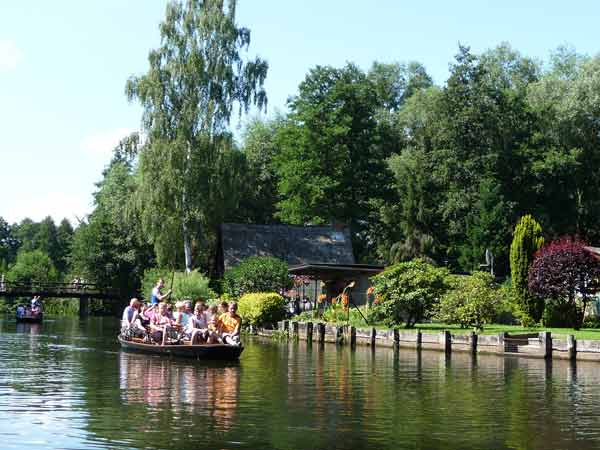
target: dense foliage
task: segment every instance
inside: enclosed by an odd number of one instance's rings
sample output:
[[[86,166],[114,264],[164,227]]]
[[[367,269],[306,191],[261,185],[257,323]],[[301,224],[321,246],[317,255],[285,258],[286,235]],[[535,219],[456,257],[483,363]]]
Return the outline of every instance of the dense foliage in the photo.
[[[288,265],[283,261],[273,257],[251,257],[245,259],[236,266],[230,269],[224,274],[223,285],[225,292],[235,297],[240,297],[246,293],[265,292],[281,292],[291,287],[293,282],[288,273]]]
[[[524,322],[539,322],[544,308],[543,302],[540,302],[539,298],[530,295],[528,286],[529,274],[529,269],[533,259],[533,255],[541,248],[544,243],[541,227],[531,215],[526,215],[520,219],[515,228],[510,249],[510,262],[512,285],[515,295],[518,307]]]
[[[463,328],[472,327],[478,330],[482,330],[484,325],[491,323],[496,318],[498,309],[503,299],[502,294],[492,275],[485,272],[476,272],[469,276],[453,275],[448,277],[449,290],[442,296],[435,317],[439,321],[451,324],[460,324]]]
[[[373,287],[376,298],[373,309],[383,312],[382,316],[386,318],[388,325],[394,326],[404,323],[406,328],[411,328],[418,322],[428,318],[434,313],[440,298],[447,289],[446,278],[448,274],[447,269],[435,267],[420,259],[409,262],[399,263],[388,268],[383,272],[372,278]]]
[[[277,321],[282,320],[285,316],[285,299],[280,295],[276,293],[249,293],[244,295],[239,299],[238,306],[238,313],[242,318],[244,323],[259,326],[263,326],[274,325]]]
[[[529,273],[529,289],[531,293],[544,301],[551,308],[559,311],[550,313],[550,318],[557,315],[568,321],[570,317],[573,325],[577,330],[583,323],[584,315],[586,307],[590,301],[600,290],[600,261],[586,249],[585,243],[577,239],[563,238],[544,245],[535,255]]]
[[[19,252],[15,264],[11,266],[6,278],[9,281],[28,283],[35,282],[56,282],[59,278],[59,274],[49,256],[41,250],[34,250]]]

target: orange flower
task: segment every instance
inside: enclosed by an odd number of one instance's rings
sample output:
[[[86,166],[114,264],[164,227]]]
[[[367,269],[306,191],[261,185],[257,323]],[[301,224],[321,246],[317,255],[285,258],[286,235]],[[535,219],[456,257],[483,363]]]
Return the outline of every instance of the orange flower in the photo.
[[[326,299],[327,298],[326,294],[320,294],[318,297],[318,303],[323,303]]]
[[[371,287],[368,288],[366,292],[369,296],[373,294],[374,293],[374,289],[372,285]]]
[[[344,293],[341,296],[341,300],[343,305],[346,307],[348,306],[349,302],[349,298],[348,294]]]
[[[378,293],[378,295],[376,295],[374,302],[374,304],[379,304],[381,301],[381,297]]]

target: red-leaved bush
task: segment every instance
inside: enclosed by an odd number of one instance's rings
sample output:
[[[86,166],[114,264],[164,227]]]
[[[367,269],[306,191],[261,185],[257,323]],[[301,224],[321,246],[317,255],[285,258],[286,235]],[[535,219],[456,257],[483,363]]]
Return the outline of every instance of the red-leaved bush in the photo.
[[[571,308],[575,316],[574,326],[578,328],[582,325],[585,309],[591,297],[600,291],[600,262],[591,252],[586,249],[586,242],[573,238],[565,237],[546,244],[534,255],[534,259],[530,267],[528,283],[530,293],[542,299],[547,303],[552,301],[564,311],[566,306]]]

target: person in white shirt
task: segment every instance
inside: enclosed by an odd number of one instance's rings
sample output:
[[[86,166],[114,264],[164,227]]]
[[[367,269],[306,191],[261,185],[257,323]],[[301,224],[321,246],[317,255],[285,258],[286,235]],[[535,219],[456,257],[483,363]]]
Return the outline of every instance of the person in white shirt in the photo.
[[[207,341],[209,334],[207,318],[205,311],[205,305],[199,301],[195,306],[194,313],[191,317],[187,327],[185,331],[192,344],[203,343]]]

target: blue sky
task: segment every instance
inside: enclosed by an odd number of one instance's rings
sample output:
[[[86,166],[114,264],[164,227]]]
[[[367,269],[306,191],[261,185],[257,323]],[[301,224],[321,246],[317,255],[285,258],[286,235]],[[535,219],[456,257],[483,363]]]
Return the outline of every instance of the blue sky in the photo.
[[[30,0],[0,2],[0,213],[10,223],[28,217],[38,220],[50,214],[57,220],[66,217],[74,223],[92,209],[92,191],[119,138],[139,128],[141,111],[137,105],[128,103],[123,92],[128,76],[146,71],[148,50],[159,44],[158,25],[163,16],[166,0]],[[594,0],[550,1],[486,1],[482,0],[411,2],[400,0],[374,0],[370,2],[354,0],[239,0],[238,23],[252,29],[251,55],[257,54],[268,60],[270,67],[267,82],[270,114],[285,107],[286,98],[294,93],[308,70],[317,64],[339,66],[350,60],[367,69],[374,60],[385,62],[417,60],[423,63],[438,85],[447,79],[448,67],[460,41],[479,52],[506,41],[526,55],[546,60],[551,51],[561,44],[572,44],[579,52],[594,55],[600,51],[600,34],[597,23],[600,12],[600,3]]]

